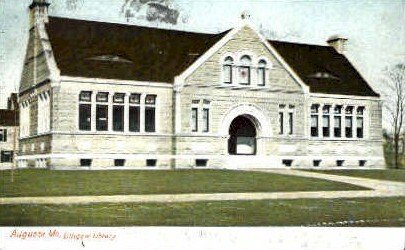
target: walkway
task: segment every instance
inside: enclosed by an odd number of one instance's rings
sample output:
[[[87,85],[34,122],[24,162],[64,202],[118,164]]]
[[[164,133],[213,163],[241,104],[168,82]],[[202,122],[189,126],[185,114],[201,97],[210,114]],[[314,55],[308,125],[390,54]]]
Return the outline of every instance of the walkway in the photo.
[[[163,203],[186,202],[209,201],[238,200],[261,200],[284,199],[310,199],[354,198],[367,197],[386,197],[405,196],[405,183],[390,181],[369,179],[363,178],[344,176],[333,175],[295,170],[253,170],[256,171],[268,172],[278,174],[317,178],[333,181],[348,183],[373,189],[364,191],[322,191],[300,192],[277,192],[243,193],[230,193],[190,194],[134,195],[120,195],[98,196],[74,196],[52,197],[22,197],[0,198],[0,204],[70,204],[93,203]]]

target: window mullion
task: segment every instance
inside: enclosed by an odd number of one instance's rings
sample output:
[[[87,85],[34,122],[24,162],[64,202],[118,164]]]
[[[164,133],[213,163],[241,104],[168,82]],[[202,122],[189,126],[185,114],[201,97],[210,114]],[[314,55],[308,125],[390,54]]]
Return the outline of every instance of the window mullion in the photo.
[[[108,93],[108,104],[107,102],[108,108],[108,116],[107,120],[108,124],[107,127],[108,127],[107,131],[113,131],[113,99],[114,93]]]
[[[141,94],[140,105],[140,132],[143,133],[145,132],[145,102],[146,94]]]
[[[96,94],[92,94],[91,97],[91,119],[90,121],[91,131],[94,132],[96,131],[96,111]]]
[[[125,93],[124,100],[124,129],[124,133],[130,132],[129,131],[129,99],[130,93]]]

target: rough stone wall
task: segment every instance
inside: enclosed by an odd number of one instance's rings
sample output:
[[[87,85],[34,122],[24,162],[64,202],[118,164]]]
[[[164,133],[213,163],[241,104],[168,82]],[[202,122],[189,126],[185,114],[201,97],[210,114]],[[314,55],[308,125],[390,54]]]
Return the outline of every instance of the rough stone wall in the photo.
[[[214,155],[220,153],[227,154],[227,138],[220,134],[224,118],[231,110],[240,105],[253,105],[269,119],[271,134],[270,138],[262,138],[263,147],[259,153],[263,155],[271,154],[275,155],[276,140],[291,140],[302,139],[305,135],[305,101],[305,97],[302,88],[292,77],[276,58],[260,40],[256,33],[246,26],[240,31],[216,53],[205,62],[186,79],[186,83],[181,93],[181,132],[183,136],[178,139],[178,154],[210,154]],[[264,57],[272,64],[265,86],[258,88],[253,81],[256,71],[252,68],[252,86],[243,86],[236,84],[232,86],[224,86],[221,75],[222,65],[222,59],[229,54],[233,54],[235,62],[246,53],[253,56],[253,63]],[[202,100],[205,99],[210,101],[210,133],[191,133],[191,114],[192,100]],[[294,135],[279,135],[279,124],[278,120],[279,104],[290,105],[294,105]],[[192,149],[199,147],[198,151]],[[206,146],[197,146],[201,144]]]

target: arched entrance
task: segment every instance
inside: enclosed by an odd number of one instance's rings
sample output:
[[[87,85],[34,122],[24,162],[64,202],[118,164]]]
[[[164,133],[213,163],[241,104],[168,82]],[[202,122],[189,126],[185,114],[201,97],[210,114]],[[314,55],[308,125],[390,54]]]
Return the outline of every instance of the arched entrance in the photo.
[[[229,127],[228,152],[231,155],[255,155],[257,150],[256,141],[256,137],[257,133],[255,125],[251,118],[246,115],[240,115],[235,118],[231,123]]]

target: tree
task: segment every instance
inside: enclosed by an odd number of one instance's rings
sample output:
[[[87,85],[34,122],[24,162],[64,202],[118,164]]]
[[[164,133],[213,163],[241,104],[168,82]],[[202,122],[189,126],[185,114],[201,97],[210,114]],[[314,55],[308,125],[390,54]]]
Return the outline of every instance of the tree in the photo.
[[[394,167],[399,169],[400,165],[400,150],[400,145],[402,138],[404,123],[405,113],[405,64],[400,63],[391,68],[389,68],[386,72],[385,86],[387,90],[385,100],[385,105],[392,127],[393,140],[394,154]]]

